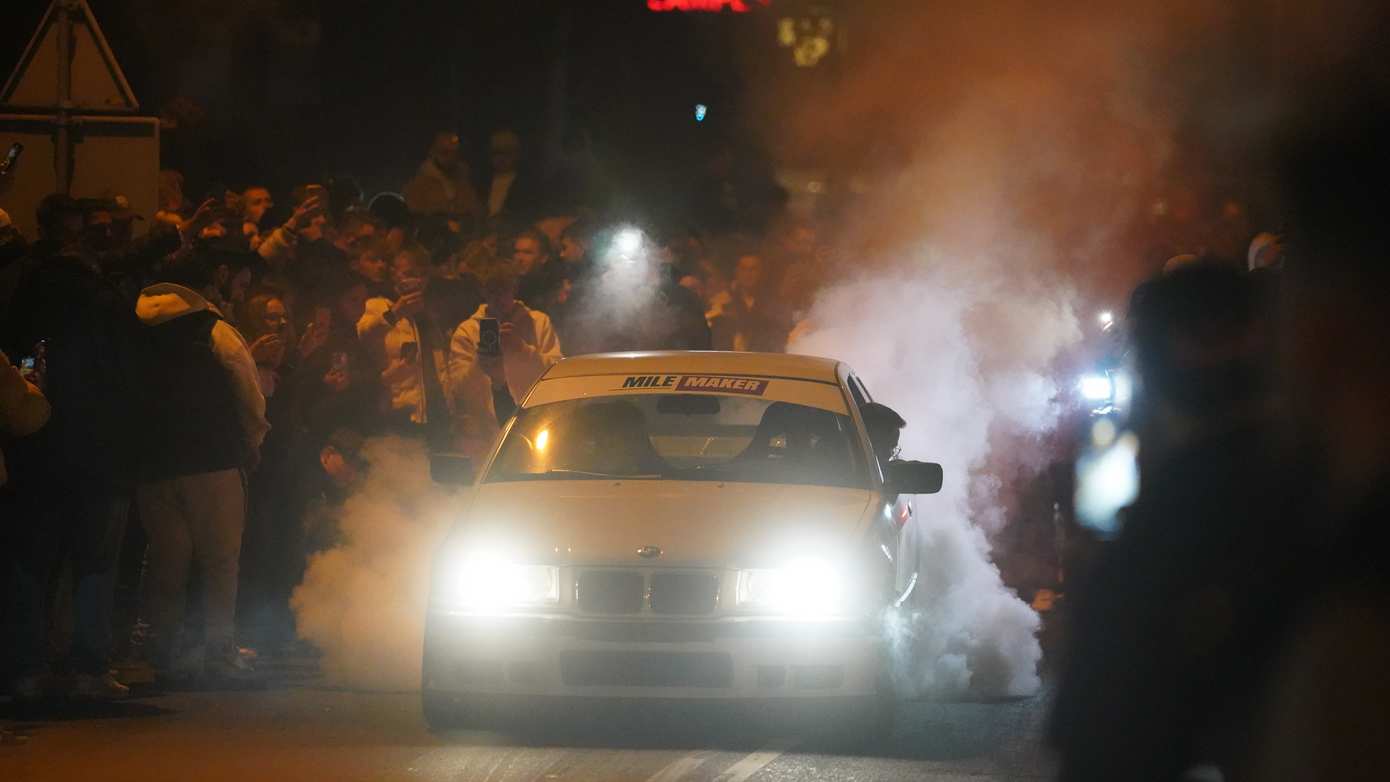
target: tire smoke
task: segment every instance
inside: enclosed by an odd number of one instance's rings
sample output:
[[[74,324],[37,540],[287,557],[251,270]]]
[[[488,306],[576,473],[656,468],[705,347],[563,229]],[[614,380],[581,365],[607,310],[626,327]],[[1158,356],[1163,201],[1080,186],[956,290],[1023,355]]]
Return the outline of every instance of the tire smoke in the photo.
[[[410,691],[419,689],[423,631],[432,557],[451,525],[451,490],[432,483],[424,443],[396,437],[373,438],[362,447],[368,468],[337,514],[341,544],[311,557],[303,581],[291,598],[300,636],[314,643],[323,653],[320,667],[327,680],[334,685],[373,690]]]
[[[915,537],[906,543],[904,556],[916,556],[919,579],[911,618],[893,628],[899,659],[900,685],[913,695],[1026,695],[1038,689],[1038,616],[1004,584],[990,557],[989,535],[1004,524],[1000,483],[988,468],[992,435],[1032,436],[1056,422],[1055,383],[1046,368],[1057,352],[1081,337],[1066,289],[1008,274],[985,274],[978,263],[967,266],[926,253],[922,266],[887,271],[829,288],[819,297],[811,315],[812,328],[789,348],[794,352],[847,358],[877,400],[898,410],[908,422],[902,441],[904,457],[942,462],[948,476],[941,494],[916,499]]]

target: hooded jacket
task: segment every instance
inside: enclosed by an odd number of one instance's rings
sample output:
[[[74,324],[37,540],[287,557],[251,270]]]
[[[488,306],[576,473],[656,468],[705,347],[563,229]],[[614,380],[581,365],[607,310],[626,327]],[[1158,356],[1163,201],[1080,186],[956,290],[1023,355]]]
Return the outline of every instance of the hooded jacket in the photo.
[[[472,442],[472,447],[484,445],[492,439],[499,430],[491,380],[479,363],[478,346],[482,319],[492,317],[487,304],[482,304],[471,318],[459,324],[452,337],[448,365],[448,391],[462,420],[463,437]],[[502,359],[507,391],[518,405],[533,384],[551,367],[563,358],[560,342],[548,316],[517,301],[511,319],[523,344],[516,350],[503,349]]]
[[[242,467],[253,461],[270,426],[265,417],[266,402],[260,390],[255,362],[242,335],[222,318],[221,313],[198,293],[182,286],[165,283],[144,288],[136,304],[136,316],[149,330],[148,355],[145,365],[149,380],[143,392],[147,428],[141,440],[146,450],[144,480],[154,480]]]

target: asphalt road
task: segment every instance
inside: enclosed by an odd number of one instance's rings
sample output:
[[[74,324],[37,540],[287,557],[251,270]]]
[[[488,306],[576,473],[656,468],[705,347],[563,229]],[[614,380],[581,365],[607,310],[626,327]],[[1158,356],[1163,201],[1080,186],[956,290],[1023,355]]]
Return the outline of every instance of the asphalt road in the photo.
[[[142,697],[114,705],[48,705],[36,711],[0,703],[0,780],[313,780],[718,780],[728,782],[816,779],[841,780],[1029,780],[1050,777],[1053,767],[1040,741],[1047,694],[1023,700],[970,703],[908,702],[900,706],[893,735],[869,741],[850,738],[835,724],[745,724],[719,712],[707,714],[664,709],[593,714],[572,723],[498,733],[466,732],[438,735],[428,732],[419,714],[418,696],[410,693],[370,693],[333,689],[306,678],[250,692],[191,692]]]

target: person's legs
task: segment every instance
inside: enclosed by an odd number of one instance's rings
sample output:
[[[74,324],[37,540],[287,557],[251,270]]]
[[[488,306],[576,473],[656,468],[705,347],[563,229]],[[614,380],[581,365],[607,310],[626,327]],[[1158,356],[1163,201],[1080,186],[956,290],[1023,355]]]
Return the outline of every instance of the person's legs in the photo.
[[[6,638],[11,647],[10,673],[16,682],[26,681],[22,695],[37,695],[37,691],[28,691],[46,671],[49,639],[48,602],[49,582],[61,559],[64,519],[47,500],[49,492],[30,487],[11,497],[12,503],[7,506],[14,510],[12,562],[6,617]]]
[[[79,538],[75,541],[73,562],[75,619],[73,640],[70,659],[73,670],[78,673],[103,674],[107,672],[112,643],[112,631],[116,568],[130,507],[130,497],[123,492],[100,491],[77,498],[75,510],[82,514]]]
[[[167,672],[172,659],[174,643],[183,613],[192,553],[193,540],[190,534],[188,514],[181,496],[179,478],[139,485],[136,494],[139,513],[148,538],[147,566],[142,601],[141,615],[149,625],[147,647],[151,665]]]
[[[194,554],[198,560],[203,583],[207,648],[214,654],[234,650],[235,616],[241,543],[246,511],[246,495],[241,473],[235,469],[180,478],[181,494],[189,510]]]

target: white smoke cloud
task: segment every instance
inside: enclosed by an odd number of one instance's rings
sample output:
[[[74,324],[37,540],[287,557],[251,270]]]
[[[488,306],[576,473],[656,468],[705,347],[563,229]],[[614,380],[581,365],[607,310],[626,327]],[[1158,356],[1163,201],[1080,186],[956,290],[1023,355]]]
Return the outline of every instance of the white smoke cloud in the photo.
[[[917,498],[916,538],[907,545],[916,551],[920,575],[917,611],[895,630],[901,685],[916,695],[1027,695],[1038,689],[1038,615],[1005,585],[990,558],[989,533],[997,532],[1005,522],[1000,479],[991,469],[991,440],[1004,434],[1013,440],[1043,433],[1055,423],[1057,387],[1047,367],[1059,352],[1082,337],[1072,308],[1073,293],[1065,286],[986,259],[951,258],[922,249],[917,263],[884,270],[823,290],[811,312],[809,330],[791,344],[792,352],[847,358],[877,400],[898,410],[908,422],[902,441],[904,457],[942,462],[948,477],[940,495]],[[1036,454],[1011,454],[1012,465],[1039,460]]]
[[[397,691],[419,689],[423,630],[432,555],[452,524],[450,490],[432,483],[424,444],[396,437],[368,440],[362,451],[370,467],[337,515],[343,543],[310,558],[303,583],[295,590],[292,601],[300,635],[322,650],[321,670],[331,683],[365,689]]]

